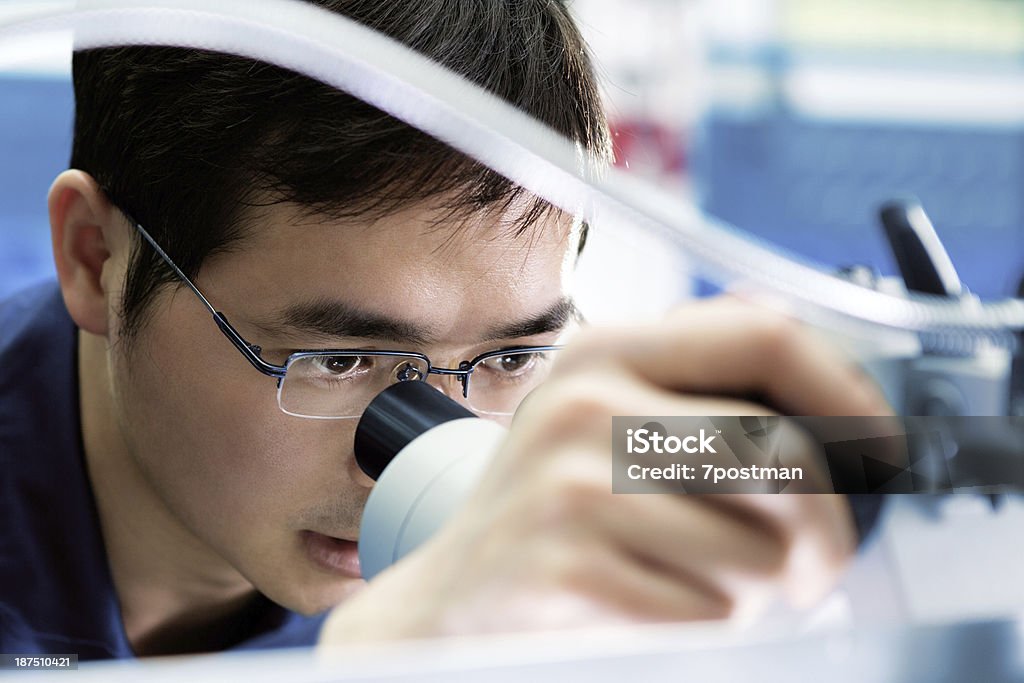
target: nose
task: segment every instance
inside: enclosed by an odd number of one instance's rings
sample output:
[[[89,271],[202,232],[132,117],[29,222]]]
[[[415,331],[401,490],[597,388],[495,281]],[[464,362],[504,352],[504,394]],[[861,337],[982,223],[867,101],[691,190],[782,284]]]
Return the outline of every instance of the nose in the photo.
[[[426,381],[432,386],[465,407],[471,409],[466,398],[463,397],[463,385],[458,376],[454,375],[444,375],[432,374],[428,376]]]
[[[479,417],[493,421],[505,427],[510,426],[513,415],[509,414],[493,414],[479,411],[470,405],[467,399],[463,397],[463,389],[459,376],[430,374],[426,381],[432,386],[474,413]]]

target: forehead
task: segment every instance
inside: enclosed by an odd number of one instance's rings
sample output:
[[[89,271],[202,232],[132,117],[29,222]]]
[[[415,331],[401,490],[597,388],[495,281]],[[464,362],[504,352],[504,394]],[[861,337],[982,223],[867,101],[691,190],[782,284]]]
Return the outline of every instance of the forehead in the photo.
[[[455,216],[435,202],[415,205],[373,220],[352,218],[337,219],[309,213],[294,205],[278,204],[255,211],[245,221],[246,236],[232,252],[210,259],[203,272],[204,280],[245,284],[247,309],[257,316],[314,301],[340,301],[363,310],[411,322],[439,339],[472,336],[474,327],[493,326],[514,317],[525,318],[556,303],[568,293],[580,230],[570,216],[552,210],[530,225],[521,225],[522,205]]]

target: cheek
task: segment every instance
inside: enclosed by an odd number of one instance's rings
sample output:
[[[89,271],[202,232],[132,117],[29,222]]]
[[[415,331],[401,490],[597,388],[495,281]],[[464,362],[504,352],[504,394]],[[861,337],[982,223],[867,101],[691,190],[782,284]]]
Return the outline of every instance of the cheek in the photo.
[[[271,538],[301,520],[304,509],[351,487],[349,467],[355,421],[316,421],[287,416],[278,409],[275,381],[256,372],[222,337],[213,337],[205,354],[190,353],[188,340],[163,335],[137,355],[130,374],[122,372],[120,407],[129,444],[150,483],[171,510],[199,535],[243,537],[260,533]]]

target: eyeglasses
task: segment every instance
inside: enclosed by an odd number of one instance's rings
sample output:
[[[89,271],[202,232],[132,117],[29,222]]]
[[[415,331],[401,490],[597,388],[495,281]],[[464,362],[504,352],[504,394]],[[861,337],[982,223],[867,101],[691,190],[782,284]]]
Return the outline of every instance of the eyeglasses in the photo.
[[[429,375],[453,376],[461,383],[462,396],[469,408],[480,414],[502,416],[513,414],[525,397],[548,377],[554,356],[561,346],[519,346],[492,351],[460,363],[458,368],[435,367],[427,356],[414,352],[349,349],[337,350],[300,351],[290,354],[282,366],[269,363],[261,357],[262,349],[244,339],[137,221],[128,218],[139,233],[211,313],[219,329],[256,370],[277,380],[277,396],[280,409],[288,415],[318,419],[343,419],[360,417],[374,397],[390,385],[401,381],[425,381]]]

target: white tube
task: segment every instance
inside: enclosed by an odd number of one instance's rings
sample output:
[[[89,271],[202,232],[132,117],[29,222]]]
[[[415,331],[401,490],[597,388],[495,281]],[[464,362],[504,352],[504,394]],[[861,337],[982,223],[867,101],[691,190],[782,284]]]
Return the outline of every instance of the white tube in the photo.
[[[669,239],[690,256],[699,274],[722,285],[741,283],[784,296],[793,313],[813,323],[862,335],[864,322],[872,325],[875,337],[889,331],[935,331],[956,340],[986,338],[1008,347],[1014,342],[1006,330],[1024,330],[1024,300],[970,305],[917,294],[905,299],[856,286],[741,233],[731,226],[702,215],[692,204],[613,168],[599,173],[570,142],[503,101],[408,48],[349,19],[323,9],[294,0],[84,0],[75,7],[50,7],[31,18],[10,19],[0,24],[0,42],[36,32],[74,29],[76,49],[118,45],[162,45],[209,49],[261,60],[299,72],[345,91],[442,140],[567,211],[579,213],[605,227],[613,221],[633,225]]]
[[[361,523],[359,550],[362,576],[368,580],[413,550],[432,535],[458,509],[475,486],[506,433],[504,428],[492,421],[471,417],[446,422],[429,430],[409,443],[382,472],[367,501]]]

